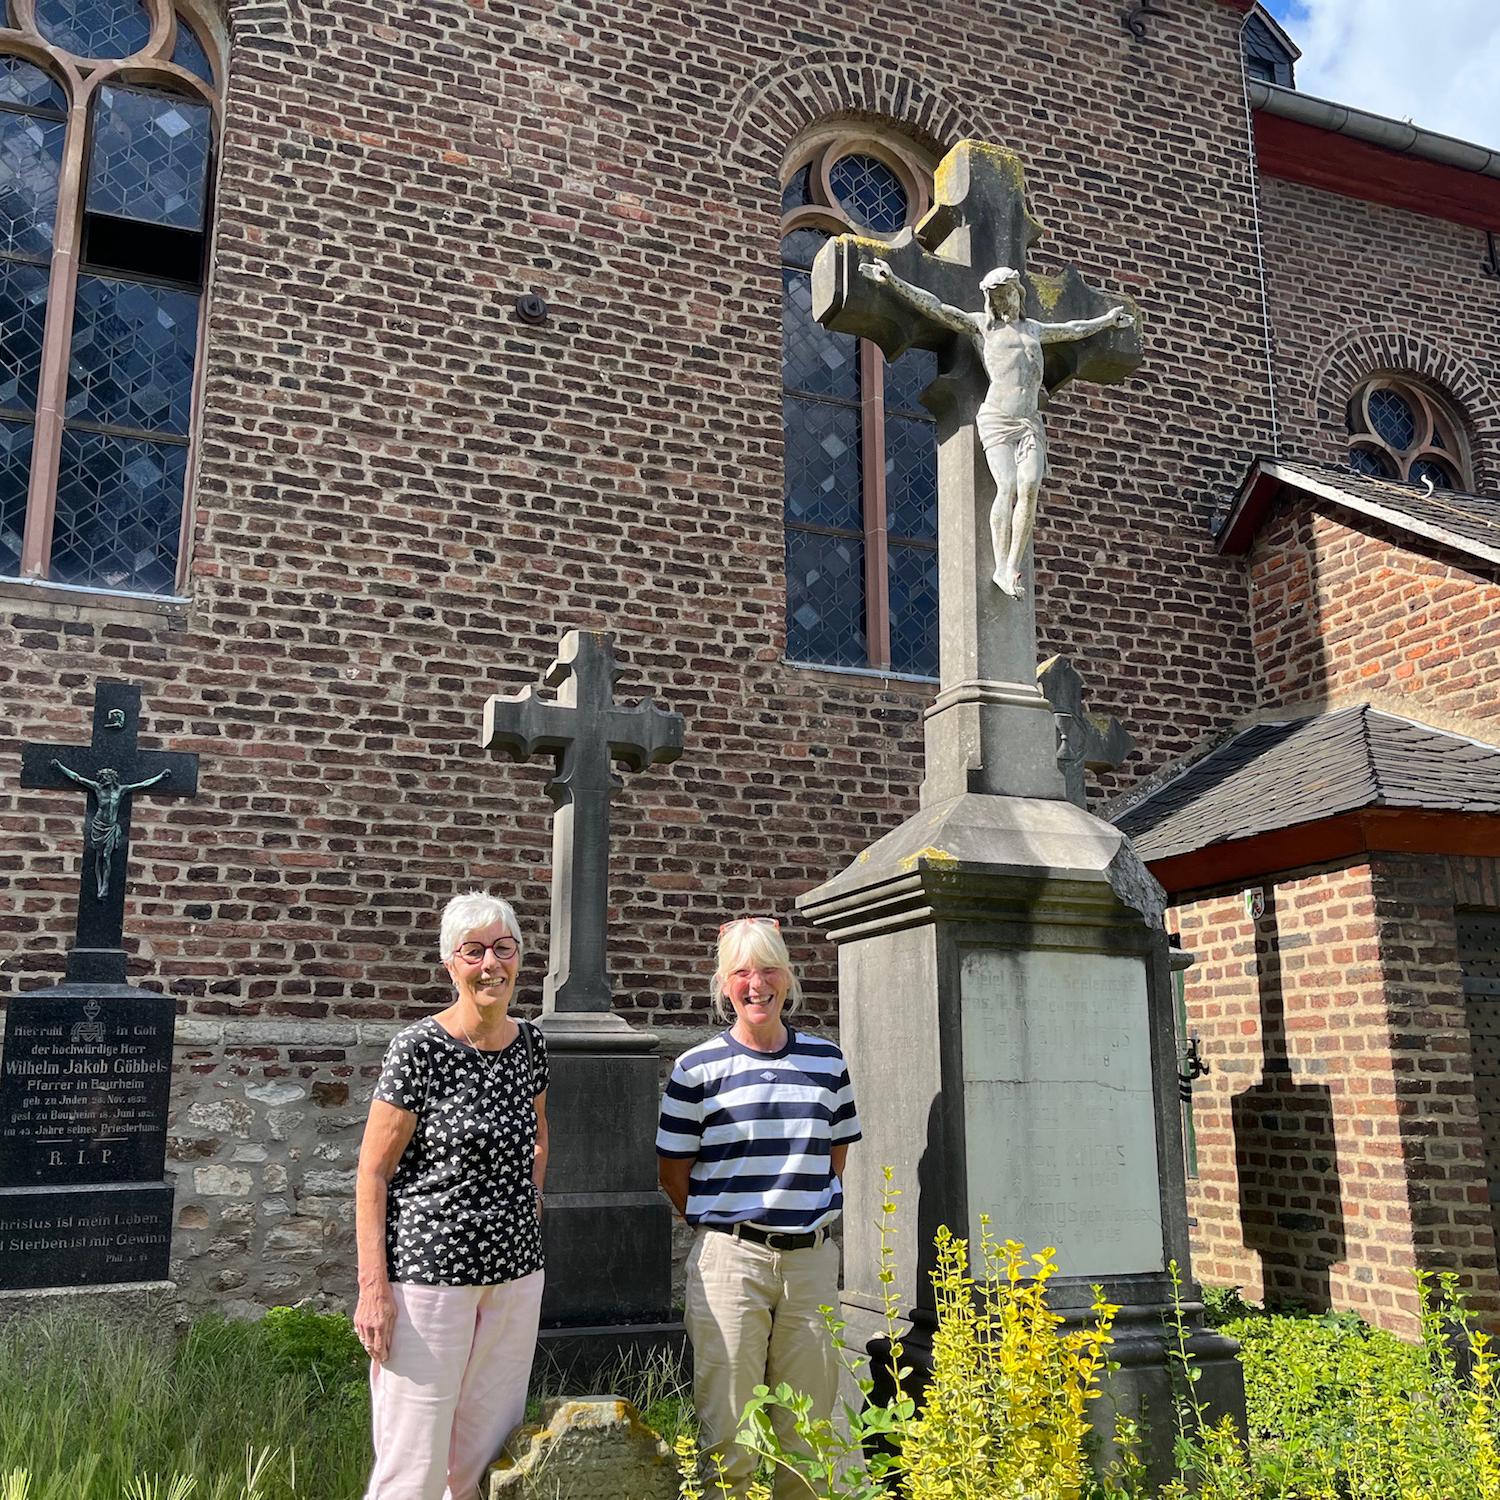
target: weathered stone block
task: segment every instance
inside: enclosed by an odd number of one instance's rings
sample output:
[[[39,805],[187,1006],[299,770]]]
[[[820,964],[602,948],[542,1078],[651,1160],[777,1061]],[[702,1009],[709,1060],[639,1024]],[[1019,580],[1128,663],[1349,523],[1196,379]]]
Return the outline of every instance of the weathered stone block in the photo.
[[[243,1101],[224,1099],[209,1099],[193,1103],[187,1110],[187,1119],[190,1124],[202,1129],[231,1134],[242,1138],[247,1137],[256,1112]]]
[[[520,1500],[540,1496],[556,1500],[675,1500],[678,1488],[673,1452],[628,1402],[610,1395],[543,1403],[541,1425],[527,1424],[513,1432],[499,1459],[487,1474],[486,1500]]]
[[[285,1082],[269,1082],[257,1084],[246,1084],[245,1093],[247,1097],[273,1107],[286,1105],[306,1097],[307,1090],[299,1085]]]
[[[296,1259],[314,1257],[321,1253],[325,1230],[323,1220],[302,1216],[293,1216],[269,1231],[265,1240],[266,1254],[279,1259]]]
[[[304,1178],[303,1191],[310,1196],[334,1196],[351,1195],[354,1191],[356,1173],[352,1170],[344,1171],[309,1171]]]
[[[193,1169],[194,1192],[203,1196],[228,1196],[243,1198],[252,1192],[255,1180],[248,1171],[219,1165]]]

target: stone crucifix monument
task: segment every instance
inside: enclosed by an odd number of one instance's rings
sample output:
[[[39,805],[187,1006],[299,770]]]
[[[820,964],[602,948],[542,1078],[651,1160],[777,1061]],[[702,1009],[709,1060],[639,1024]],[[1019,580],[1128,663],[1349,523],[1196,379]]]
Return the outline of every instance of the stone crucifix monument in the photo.
[[[651,701],[619,705],[612,696],[619,674],[609,634],[569,630],[540,686],[556,692],[549,700],[530,685],[516,695],[491,697],[485,708],[482,744],[519,761],[546,755],[555,768],[546,790],[554,803],[550,968],[545,982],[541,1020],[552,1062],[548,1112],[551,1144],[544,1236],[549,1271],[543,1309],[543,1342],[560,1361],[596,1363],[627,1342],[648,1342],[666,1334],[672,1321],[670,1208],[657,1189],[653,1142],[658,1104],[658,1038],[614,1013],[607,965],[610,813],[612,798],[622,785],[616,765],[634,772],[676,760],[682,753],[684,720]]]
[[[940,690],[925,719],[926,770],[920,811],[797,904],[839,944],[840,1037],[859,1087],[865,1138],[849,1161],[842,1309],[851,1343],[878,1350],[883,1329],[879,1232],[882,1166],[892,1165],[902,1191],[896,1289],[914,1324],[905,1355],[920,1371],[930,1349],[932,1234],[943,1223],[977,1241],[984,1214],[998,1237],[1056,1249],[1061,1271],[1052,1302],[1072,1320],[1086,1317],[1096,1281],[1120,1307],[1107,1403],[1150,1421],[1156,1471],[1170,1468],[1172,1413],[1163,1317],[1173,1304],[1168,1264],[1189,1259],[1172,994],[1162,892],[1120,833],[1082,806],[1082,766],[1124,751],[1123,741],[1084,719],[1076,673],[1052,667],[1050,704],[1038,681],[1033,579],[1028,544],[1045,467],[1044,401],[1071,379],[1123,381],[1140,363],[1139,318],[1130,303],[1090,288],[1072,268],[1057,278],[1031,274],[1025,256],[1041,231],[1026,209],[1021,163],[1009,152],[968,140],[940,162],[932,211],[889,242],[844,235],[824,246],[813,267],[814,315],[829,328],[873,339],[891,359],[914,344],[936,351],[939,375],[923,398],[938,422]],[[1216,1409],[1244,1410],[1233,1344],[1206,1331],[1189,1281],[1189,1344],[1203,1374],[1196,1389]],[[1108,1410],[1093,1415],[1106,1439],[1113,1426]]]
[[[165,1148],[175,1014],[171,997],[128,984],[123,932],[132,797],[140,794],[192,797],[197,787],[197,755],[138,749],[141,689],[133,684],[101,680],[96,687],[91,741],[85,745],[23,745],[22,787],[86,793],[75,942],[69,952],[64,984],[13,995],[7,1004],[4,1049],[0,1059],[0,1291],[163,1282],[168,1275],[174,1190],[165,1179]]]

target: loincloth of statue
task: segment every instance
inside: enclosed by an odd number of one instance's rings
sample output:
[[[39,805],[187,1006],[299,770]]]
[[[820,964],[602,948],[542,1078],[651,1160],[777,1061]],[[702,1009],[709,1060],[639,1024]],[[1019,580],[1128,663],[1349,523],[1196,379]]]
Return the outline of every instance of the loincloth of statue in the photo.
[[[1040,413],[1027,416],[1011,415],[988,409],[981,405],[976,417],[976,426],[985,452],[1012,445],[1015,459],[1018,463],[1036,451],[1045,465],[1046,455],[1045,431]]]

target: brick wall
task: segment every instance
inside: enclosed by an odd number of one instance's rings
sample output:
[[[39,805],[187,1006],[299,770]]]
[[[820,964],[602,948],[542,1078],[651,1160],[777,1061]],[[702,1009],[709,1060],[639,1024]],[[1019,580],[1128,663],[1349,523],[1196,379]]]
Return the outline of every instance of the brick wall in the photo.
[[[1466,417],[1479,490],[1500,489],[1500,361],[1490,331],[1500,307],[1500,283],[1479,273],[1486,252],[1482,233],[1474,229],[1272,178],[1260,179],[1260,204],[1282,452],[1336,464],[1344,461],[1347,399],[1368,376],[1385,371],[1408,372],[1446,394]]]
[[[1194,1087],[1199,1176],[1190,1186],[1195,1274],[1210,1283],[1239,1284],[1249,1296],[1355,1311],[1401,1334],[1417,1329],[1412,1267],[1452,1268],[1487,1321],[1500,1316],[1500,1292],[1455,946],[1453,907],[1495,887],[1500,862],[1381,855],[1368,864],[1297,871],[1265,885],[1266,914],[1252,920],[1240,889],[1196,896],[1175,909],[1183,944],[1200,959],[1186,977],[1188,1010],[1213,1071]]]
[[[1261,528],[1250,555],[1251,610],[1261,703],[1327,705],[1361,701],[1490,741],[1500,740],[1500,568],[1311,498],[1283,499]]]
[[[1126,387],[1070,390],[1050,412],[1054,472],[1039,540],[1045,650],[1069,649],[1092,682],[1095,707],[1125,715],[1144,749],[1136,767],[1160,764],[1251,703],[1241,565],[1213,557],[1202,525],[1228,472],[1267,434],[1261,374],[1241,355],[1260,327],[1234,11],[1218,4],[1184,8],[1144,44],[1087,0],[912,11],[909,6],[614,4],[335,4],[311,10],[229,6],[236,39],[228,91],[187,605],[162,611],[113,609],[1,586],[0,691],[7,706],[0,764],[14,767],[20,739],[79,737],[97,675],[141,681],[147,738],[202,755],[201,793],[192,805],[137,801],[130,909],[133,978],[164,987],[202,1021],[391,1022],[438,1003],[433,914],[453,889],[480,882],[516,896],[531,940],[524,998],[540,987],[550,853],[542,771],[492,763],[473,746],[484,696],[535,679],[567,626],[615,629],[632,689],[649,688],[688,718],[681,764],[632,778],[617,812],[613,960],[623,1010],[666,1022],[700,1007],[712,930],[725,911],[781,911],[915,805],[924,688],[783,665],[776,174],[796,131],[830,113],[887,115],[936,147],[973,132],[1020,151],[1046,233],[1034,263],[1077,261],[1095,283],[1129,290],[1146,310],[1148,363]],[[56,979],[71,924],[80,807],[71,797],[21,792],[0,777],[5,983],[25,987]],[[805,931],[792,931],[817,1012],[832,1011],[832,954]],[[554,310],[537,330],[514,318],[514,297],[535,288]]]

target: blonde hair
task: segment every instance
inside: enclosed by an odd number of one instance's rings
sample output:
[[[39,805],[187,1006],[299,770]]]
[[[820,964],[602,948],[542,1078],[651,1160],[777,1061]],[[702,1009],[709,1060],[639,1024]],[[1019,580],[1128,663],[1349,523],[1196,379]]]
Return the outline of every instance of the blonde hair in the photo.
[[[440,928],[440,958],[445,962],[451,958],[470,932],[501,922],[519,945],[523,946],[517,915],[510,903],[479,890],[472,890],[453,897],[443,909]]]
[[[787,946],[777,926],[765,919],[741,918],[727,924],[719,933],[717,957],[711,992],[713,1012],[722,1021],[732,1021],[731,1008],[726,1005],[725,982],[729,974],[746,962],[755,966],[782,969],[788,974],[790,982],[782,1013],[793,1011],[801,998],[801,986],[791,963]]]

